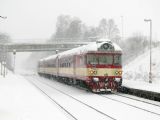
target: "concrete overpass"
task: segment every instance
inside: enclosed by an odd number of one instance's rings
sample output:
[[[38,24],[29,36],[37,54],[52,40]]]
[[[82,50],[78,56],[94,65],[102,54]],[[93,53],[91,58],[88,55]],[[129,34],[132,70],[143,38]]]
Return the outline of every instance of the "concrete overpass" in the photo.
[[[56,43],[14,43],[0,44],[0,52],[13,52],[13,50],[16,50],[16,52],[31,52],[46,51],[57,51],[55,50],[63,51],[67,50],[80,46],[85,45],[91,43],[89,42],[60,42],[60,43],[58,42]]]
[[[15,56],[16,52],[35,52],[52,51],[56,51],[56,50],[60,51],[64,51],[77,47],[91,43],[89,42],[58,42],[56,43],[12,43],[0,44],[0,56],[1,70],[0,74],[4,76],[4,78],[6,74],[7,58],[7,54],[8,52],[12,52],[14,56],[14,67],[13,67],[15,70]]]

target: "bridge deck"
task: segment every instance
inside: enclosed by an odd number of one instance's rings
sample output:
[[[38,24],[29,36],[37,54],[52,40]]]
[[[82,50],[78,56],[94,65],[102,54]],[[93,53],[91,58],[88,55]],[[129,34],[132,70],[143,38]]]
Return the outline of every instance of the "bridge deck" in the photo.
[[[91,42],[64,42],[58,43],[59,42],[55,43],[37,43],[39,44],[35,43],[34,44],[30,43],[14,43],[0,44],[0,52],[13,52],[13,50],[16,50],[16,52],[27,52],[42,51],[57,51],[55,50],[63,51],[67,50],[83,45],[89,44]]]

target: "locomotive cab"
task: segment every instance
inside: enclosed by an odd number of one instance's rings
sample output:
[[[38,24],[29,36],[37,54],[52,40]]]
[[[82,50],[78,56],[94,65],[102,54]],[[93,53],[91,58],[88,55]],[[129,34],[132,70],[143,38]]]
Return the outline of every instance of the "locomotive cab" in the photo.
[[[99,92],[109,90],[113,91],[118,89],[122,82],[122,54],[120,50],[119,52],[111,42],[104,42],[102,43],[97,43],[97,51],[91,51],[86,54],[86,64],[88,71],[88,78],[90,82],[88,83],[90,87],[93,92]]]

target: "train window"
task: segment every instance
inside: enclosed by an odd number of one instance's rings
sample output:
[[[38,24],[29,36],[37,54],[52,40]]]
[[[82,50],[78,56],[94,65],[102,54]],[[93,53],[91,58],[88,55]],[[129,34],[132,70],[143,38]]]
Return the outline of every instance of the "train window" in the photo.
[[[87,55],[87,64],[109,64],[109,65],[113,64],[113,56],[111,55]]]
[[[87,64],[98,64],[98,57],[95,55],[87,55]]]
[[[112,64],[113,62],[113,56],[111,55],[100,55],[98,56],[99,60],[99,64]]]
[[[80,56],[80,65],[83,65],[85,60],[84,56]]]
[[[114,55],[114,65],[121,65],[122,63],[120,62],[122,62],[121,58],[122,60],[121,55]]]

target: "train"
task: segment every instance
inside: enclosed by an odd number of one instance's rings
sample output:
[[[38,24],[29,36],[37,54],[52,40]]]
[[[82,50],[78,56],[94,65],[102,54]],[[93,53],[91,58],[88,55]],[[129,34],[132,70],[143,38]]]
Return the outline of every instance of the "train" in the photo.
[[[40,76],[44,76],[54,78],[59,81],[72,85],[74,85],[86,88],[91,91],[95,93],[110,91],[116,91],[121,87],[122,83],[122,49],[115,43],[108,39],[100,39],[95,42],[86,45],[80,46],[76,48],[52,55],[48,57],[40,59],[38,62],[38,73]]]

